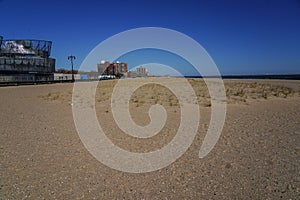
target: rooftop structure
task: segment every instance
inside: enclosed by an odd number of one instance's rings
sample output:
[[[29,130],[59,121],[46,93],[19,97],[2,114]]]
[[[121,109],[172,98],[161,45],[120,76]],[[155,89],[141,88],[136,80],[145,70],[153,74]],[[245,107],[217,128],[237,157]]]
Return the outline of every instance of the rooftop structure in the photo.
[[[127,74],[128,70],[128,68],[127,63],[121,62],[111,62],[113,63],[106,61],[101,61],[101,63],[97,65],[98,69],[98,75],[113,75],[119,77],[117,76],[122,76]]]
[[[50,81],[54,80],[55,59],[51,58],[50,57],[52,42],[43,40],[25,40],[21,39],[15,40],[3,40],[3,36],[0,36],[0,82],[31,82],[46,81]]]

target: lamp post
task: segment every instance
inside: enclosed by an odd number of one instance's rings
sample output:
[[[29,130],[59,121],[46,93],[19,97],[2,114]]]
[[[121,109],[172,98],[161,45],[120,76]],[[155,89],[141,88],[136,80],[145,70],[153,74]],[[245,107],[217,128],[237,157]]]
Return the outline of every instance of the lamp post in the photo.
[[[72,70],[72,82],[76,81],[75,80],[74,77],[73,64],[73,60],[77,59],[76,58],[75,56],[71,55],[69,57],[68,55],[68,60],[72,61],[71,62]]]

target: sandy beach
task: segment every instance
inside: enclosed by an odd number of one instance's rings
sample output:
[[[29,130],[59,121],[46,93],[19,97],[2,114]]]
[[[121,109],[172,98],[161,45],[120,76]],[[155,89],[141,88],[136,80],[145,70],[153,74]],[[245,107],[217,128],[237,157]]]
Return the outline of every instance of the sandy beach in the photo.
[[[157,171],[138,174],[121,172],[110,168],[96,160],[84,146],[78,135],[74,124],[72,112],[72,83],[59,84],[0,87],[0,102],[1,106],[0,117],[1,128],[0,135],[0,199],[298,199],[300,195],[300,81],[276,80],[224,80],[227,98],[227,111],[225,124],[220,138],[211,152],[201,160],[198,154],[209,124],[211,109],[210,97],[204,82],[199,79],[188,79],[198,98],[201,117],[198,132],[191,146],[180,158],[170,165]],[[110,140],[116,145],[126,150],[134,152],[150,152],[161,148],[175,136],[180,120],[180,110],[178,99],[166,88],[156,85],[145,85],[134,93],[130,101],[130,113],[135,123],[141,126],[147,125],[150,120],[148,113],[149,105],[160,104],[164,106],[168,116],[165,126],[159,134],[147,139],[134,138],[122,133],[114,121],[110,105],[111,96],[116,80],[99,82],[95,99],[97,116],[100,124]],[[169,78],[176,84],[176,79]]]

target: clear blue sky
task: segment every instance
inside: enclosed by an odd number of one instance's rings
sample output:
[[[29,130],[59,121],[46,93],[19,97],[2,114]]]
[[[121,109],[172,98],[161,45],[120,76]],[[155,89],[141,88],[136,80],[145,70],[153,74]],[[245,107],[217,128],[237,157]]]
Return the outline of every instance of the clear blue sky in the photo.
[[[273,73],[277,74],[288,73],[300,73],[300,0],[211,0],[201,1],[183,0],[179,1],[173,0],[127,0],[72,1],[12,0],[0,0],[0,13],[1,25],[0,34],[6,39],[43,39],[53,41],[52,56],[57,59],[56,68],[71,68],[67,58],[71,53],[77,57],[75,64],[79,66],[88,53],[100,42],[115,34],[129,29],[141,27],[162,27],[172,29],[183,33],[193,38],[203,46],[214,60],[222,74],[256,74]]]

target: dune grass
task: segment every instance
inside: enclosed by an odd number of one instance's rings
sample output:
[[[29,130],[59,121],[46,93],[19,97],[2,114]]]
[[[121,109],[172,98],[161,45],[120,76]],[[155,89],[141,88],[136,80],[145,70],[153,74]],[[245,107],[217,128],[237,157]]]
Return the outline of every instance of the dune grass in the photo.
[[[235,104],[237,103],[246,104],[252,101],[258,101],[273,98],[286,98],[294,96],[297,93],[290,88],[281,86],[277,86],[269,84],[264,84],[255,82],[251,83],[241,82],[225,82],[225,86],[227,99],[227,104]],[[138,107],[146,105],[160,104],[164,106],[174,107],[178,107],[179,103],[177,98],[170,90],[163,86],[156,84],[146,84],[137,89],[132,95],[130,102],[133,106]],[[197,97],[199,105],[205,107],[211,106],[210,97],[206,84],[202,79],[194,79],[192,78],[187,80],[193,88]],[[106,81],[100,81],[97,88],[96,97],[96,103],[100,103],[110,101],[114,86],[117,82],[117,80],[110,80]],[[70,103],[72,100],[72,91],[53,92],[50,92],[44,95],[40,96],[43,100],[66,102]],[[169,80],[176,82],[176,78]]]

